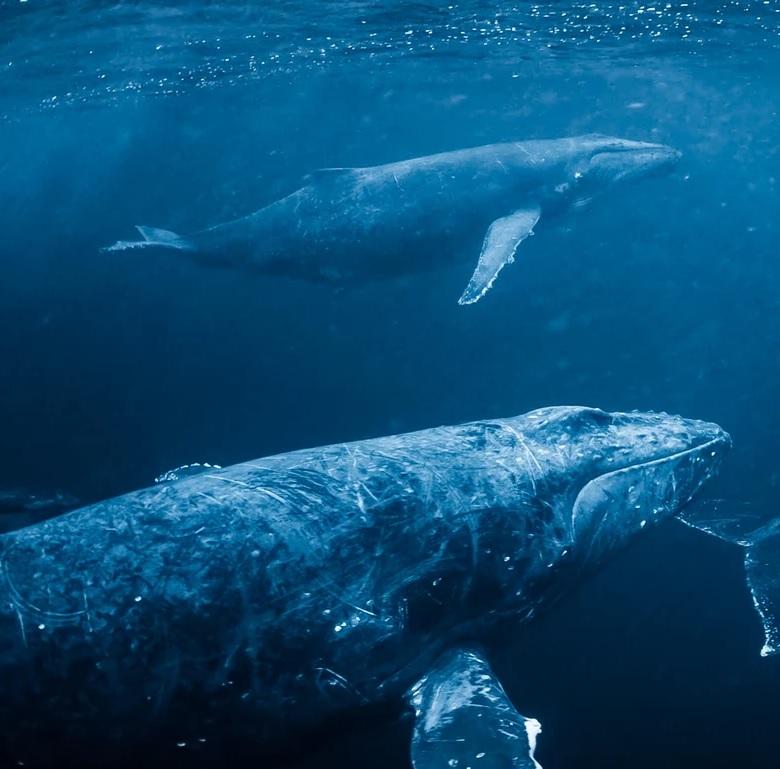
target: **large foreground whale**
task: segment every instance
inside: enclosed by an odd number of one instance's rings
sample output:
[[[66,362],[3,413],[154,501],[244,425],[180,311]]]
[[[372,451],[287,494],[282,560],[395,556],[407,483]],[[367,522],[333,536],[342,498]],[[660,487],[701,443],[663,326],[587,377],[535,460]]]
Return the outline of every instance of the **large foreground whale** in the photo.
[[[411,752],[415,769],[470,766],[533,769],[538,722],[517,712],[488,665],[489,640],[497,625],[527,623],[645,529],[680,513],[716,471],[731,441],[718,425],[654,413],[610,413],[583,407],[555,407],[523,415],[289,453],[199,474],[93,505],[0,538],[0,746],[14,766],[127,766],[171,751],[224,763],[232,746],[253,747],[252,767],[264,752],[297,740],[332,717],[405,703],[415,715]]]
[[[467,259],[478,261],[471,277],[459,300],[460,305],[477,302],[489,289],[501,269],[513,260],[518,245],[529,236],[540,217],[558,214],[580,206],[618,182],[639,179],[666,172],[676,164],[681,154],[668,146],[597,135],[497,144],[421,157],[374,167],[324,169],[308,175],[306,186],[248,216],[182,237],[166,230],[139,226],[141,241],[120,241],[103,250],[112,251],[139,248],[158,248],[186,252],[200,263],[337,283],[404,274]]]

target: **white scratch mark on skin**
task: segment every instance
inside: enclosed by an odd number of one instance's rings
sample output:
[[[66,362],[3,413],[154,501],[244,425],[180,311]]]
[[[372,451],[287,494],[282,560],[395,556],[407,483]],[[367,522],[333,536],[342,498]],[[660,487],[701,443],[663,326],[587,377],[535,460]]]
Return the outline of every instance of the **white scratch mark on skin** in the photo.
[[[272,491],[263,487],[255,487],[254,490],[258,492],[263,493],[281,503],[286,505],[287,503],[285,499],[279,495]]]
[[[327,685],[339,685],[343,689],[363,702],[367,701],[363,694],[343,676],[331,669],[326,667],[317,667],[314,669],[317,674],[317,682],[318,686]]]
[[[22,612],[29,614],[38,615],[46,621],[54,623],[68,623],[73,622],[86,612],[86,605],[85,609],[71,612],[58,612],[48,611],[35,606],[32,602],[25,600],[16,588],[11,580],[9,570],[7,558],[7,553],[4,552],[2,562],[2,576],[11,598],[12,605],[14,609],[20,617],[21,623]]]
[[[351,608],[357,611],[373,617],[378,617],[377,614],[367,609],[361,607],[347,600],[342,596],[330,588],[322,581],[320,585],[324,591]]]
[[[363,481],[359,481],[359,485],[362,490],[375,501],[378,501],[378,499]]]
[[[370,489],[363,480],[361,480],[358,471],[358,460],[354,453],[349,446],[344,446],[344,451],[350,460],[350,475],[356,487],[356,495],[358,506],[364,515],[366,512],[365,501],[360,491],[362,491],[376,502],[380,501]],[[335,477],[330,473],[327,474],[331,477]]]
[[[541,477],[543,474],[542,467],[534,454],[519,432],[510,425],[504,423],[503,427],[513,433],[519,443],[526,452],[537,469]],[[536,479],[532,473],[530,477],[532,483],[534,495],[537,493]]]
[[[197,494],[213,502],[218,505],[222,506],[226,506],[225,504],[213,496],[204,492],[198,491]]]
[[[86,591],[82,583],[82,593],[84,602],[85,610],[85,614],[87,621],[88,629],[91,634],[94,630],[92,623],[91,618],[89,611],[88,602]]]
[[[231,483],[245,487],[250,489],[250,484],[230,478],[218,475],[202,474],[202,477],[217,480],[221,480],[225,482]]]
[[[14,602],[12,605],[18,619],[20,627],[22,639],[26,648],[28,646],[27,641],[26,634],[24,626],[24,621],[21,612]]]
[[[250,467],[253,469],[265,472],[269,471],[271,468],[263,465],[255,464],[251,462],[247,462],[242,465],[244,467]],[[301,465],[294,465],[291,469],[296,469]]]

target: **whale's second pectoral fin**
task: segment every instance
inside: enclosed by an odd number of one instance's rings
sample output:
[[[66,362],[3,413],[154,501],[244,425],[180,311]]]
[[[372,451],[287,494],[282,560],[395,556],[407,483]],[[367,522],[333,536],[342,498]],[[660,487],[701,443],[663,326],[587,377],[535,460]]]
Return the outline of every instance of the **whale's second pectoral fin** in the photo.
[[[538,208],[520,209],[508,216],[495,220],[489,228],[484,240],[478,263],[468,285],[458,301],[459,305],[474,304],[490,289],[501,268],[513,261],[515,252],[519,244],[533,232],[533,228],[539,220],[541,212]]]
[[[476,767],[483,769],[542,769],[534,757],[536,738],[542,727],[538,721],[521,715],[512,704],[488,664],[476,651],[462,648],[445,654],[430,671],[409,690],[407,697],[416,712],[411,749],[413,769],[438,769]]]
[[[761,650],[761,656],[769,656],[780,653],[780,518],[761,515],[753,505],[733,503],[721,500],[707,500],[685,509],[678,517],[689,526],[745,548],[745,567],[748,585],[757,611],[761,619],[765,636],[764,646]]]

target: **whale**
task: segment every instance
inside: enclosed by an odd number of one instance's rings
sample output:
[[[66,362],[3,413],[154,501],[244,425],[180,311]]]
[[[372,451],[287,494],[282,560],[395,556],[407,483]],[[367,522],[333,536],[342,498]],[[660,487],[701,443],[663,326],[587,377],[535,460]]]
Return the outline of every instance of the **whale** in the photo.
[[[732,444],[728,433],[713,423],[653,412],[607,412],[591,407],[557,406],[517,415],[284,453],[223,468],[194,464],[158,484],[0,536],[0,746],[14,766],[137,766],[139,760],[186,754],[208,766],[238,745],[251,750],[253,767],[262,756],[277,757],[327,724],[372,712],[388,718],[407,713],[414,722],[409,751],[414,769],[475,766],[540,769],[534,753],[542,724],[516,708],[490,666],[490,639],[503,627],[519,627],[548,610],[643,532],[685,513],[720,467]],[[712,534],[717,516],[710,509],[701,528]]]
[[[665,145],[594,134],[576,137],[501,143],[414,158],[372,167],[319,169],[308,175],[302,188],[246,216],[183,236],[155,227],[137,226],[141,240],[121,240],[101,250],[105,252],[152,249],[181,252],[201,264],[339,285],[408,274],[467,261],[476,265],[458,301],[462,305],[474,304],[488,292],[502,268],[513,261],[518,246],[532,234],[538,221],[577,210],[616,185],[668,173],[679,161],[681,152]]]
[[[52,490],[34,489],[18,486],[0,487],[0,514],[34,513],[48,516],[58,514],[82,506],[80,500],[67,492],[57,489]]]
[[[83,506],[83,502],[68,492],[59,489],[33,488],[16,485],[12,486],[0,486],[0,534],[15,529],[34,523]]]

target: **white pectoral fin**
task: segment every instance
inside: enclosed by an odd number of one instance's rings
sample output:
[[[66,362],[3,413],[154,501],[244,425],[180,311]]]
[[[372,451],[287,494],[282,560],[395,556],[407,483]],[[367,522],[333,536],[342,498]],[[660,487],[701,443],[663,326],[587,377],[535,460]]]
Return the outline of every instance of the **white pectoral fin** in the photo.
[[[534,757],[537,735],[542,730],[538,720],[521,715],[512,704],[486,661],[474,649],[456,649],[440,658],[434,667],[409,690],[407,697],[416,712],[411,749],[413,769],[444,769],[448,767],[490,769],[542,769]]]
[[[507,264],[513,262],[516,249],[523,240],[533,233],[533,228],[539,220],[541,213],[540,208],[520,209],[508,216],[495,220],[489,228],[484,241],[477,266],[466,288],[458,301],[459,305],[474,304],[489,290],[501,269]]]

